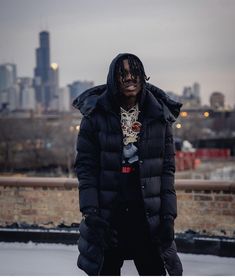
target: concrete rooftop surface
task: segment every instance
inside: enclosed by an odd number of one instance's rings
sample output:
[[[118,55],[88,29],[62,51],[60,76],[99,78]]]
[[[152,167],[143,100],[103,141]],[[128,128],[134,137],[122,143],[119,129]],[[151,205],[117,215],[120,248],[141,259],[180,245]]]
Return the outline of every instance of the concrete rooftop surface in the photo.
[[[84,272],[77,268],[76,263],[78,252],[76,245],[50,244],[37,244],[32,242],[26,243],[10,243],[0,242],[0,276],[4,275],[8,276],[12,275],[25,276],[29,275],[34,276],[53,276],[51,275],[60,276],[64,275],[67,276],[82,276],[86,275]],[[182,261],[184,269],[184,275],[189,276],[194,276],[223,275],[223,276],[235,274],[235,258],[229,258],[206,255],[200,255],[186,254],[178,253]],[[133,261],[125,261],[122,270],[122,275],[129,276],[138,275],[135,267]]]

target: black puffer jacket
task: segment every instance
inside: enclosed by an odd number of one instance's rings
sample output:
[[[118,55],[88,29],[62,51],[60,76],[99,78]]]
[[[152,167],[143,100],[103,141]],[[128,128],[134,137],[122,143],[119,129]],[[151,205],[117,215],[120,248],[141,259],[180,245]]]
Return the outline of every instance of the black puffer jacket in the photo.
[[[75,167],[79,182],[79,190],[80,210],[82,211],[88,207],[97,207],[103,220],[110,221],[112,211],[116,204],[119,187],[119,180],[122,163],[122,151],[123,147],[122,134],[120,119],[117,85],[115,81],[114,70],[116,62],[122,54],[114,59],[110,66],[107,82],[107,85],[103,85],[95,87],[85,92],[73,101],[73,106],[81,110],[84,116],[81,123],[77,143],[77,153]],[[172,216],[174,219],[177,215],[176,196],[174,186],[175,161],[174,157],[175,153],[172,130],[172,124],[179,115],[181,104],[172,100],[160,89],[152,85],[147,83],[143,88],[139,102],[140,113],[139,120],[142,124],[138,142],[140,181],[146,216],[149,226],[150,233],[153,238],[157,235],[160,222],[161,216]]]

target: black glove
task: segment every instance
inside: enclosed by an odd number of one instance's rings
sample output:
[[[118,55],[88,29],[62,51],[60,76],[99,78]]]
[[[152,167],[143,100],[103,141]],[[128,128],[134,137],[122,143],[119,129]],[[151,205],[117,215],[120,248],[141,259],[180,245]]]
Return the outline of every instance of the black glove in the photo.
[[[170,276],[182,276],[183,273],[183,269],[182,264],[178,255],[176,245],[174,240],[170,246],[166,248],[160,246],[161,256],[163,260],[167,271]]]
[[[111,247],[117,247],[117,231],[113,229],[111,229],[109,224],[107,221],[100,217],[98,210],[94,208],[89,208],[84,211],[83,217],[85,222],[87,226],[96,232],[98,237],[98,241],[100,242],[104,249],[107,249]]]
[[[174,239],[174,218],[171,216],[164,216],[161,220],[160,227],[160,231],[159,235],[160,243],[163,248],[165,248],[169,247]]]

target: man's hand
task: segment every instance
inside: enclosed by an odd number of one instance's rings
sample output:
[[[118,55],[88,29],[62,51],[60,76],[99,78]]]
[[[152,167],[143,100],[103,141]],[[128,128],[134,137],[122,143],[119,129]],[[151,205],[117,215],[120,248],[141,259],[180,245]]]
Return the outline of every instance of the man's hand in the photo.
[[[176,245],[174,240],[171,245],[169,247],[165,248],[161,247],[160,249],[162,258],[163,260],[168,273],[171,276],[182,276],[183,272],[183,267],[180,259],[177,253],[177,250]]]
[[[104,248],[105,249],[107,249],[111,247],[117,247],[117,242],[118,244],[117,237],[117,231],[113,229],[111,229],[109,223],[100,216],[97,210],[93,208],[89,208],[84,212],[83,216],[84,222],[85,220],[86,225],[94,231],[98,237],[99,241]]]

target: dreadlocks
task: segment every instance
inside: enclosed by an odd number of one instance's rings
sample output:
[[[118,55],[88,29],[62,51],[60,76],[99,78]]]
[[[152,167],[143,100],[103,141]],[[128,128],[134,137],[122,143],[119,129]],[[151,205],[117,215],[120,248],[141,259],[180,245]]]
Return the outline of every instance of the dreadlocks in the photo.
[[[119,75],[121,78],[123,82],[127,73],[124,68],[123,61],[124,60],[128,60],[128,63],[130,67],[130,71],[132,78],[132,79],[136,81],[138,76],[140,79],[141,83],[145,83],[151,77],[147,77],[142,63],[138,58],[132,55],[128,55],[127,53],[127,55],[122,57],[122,59],[120,59],[117,61],[115,71],[117,77]]]

